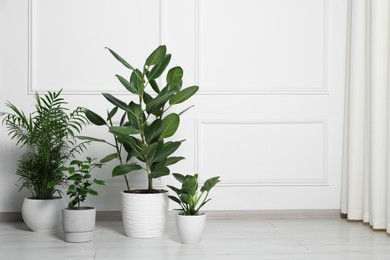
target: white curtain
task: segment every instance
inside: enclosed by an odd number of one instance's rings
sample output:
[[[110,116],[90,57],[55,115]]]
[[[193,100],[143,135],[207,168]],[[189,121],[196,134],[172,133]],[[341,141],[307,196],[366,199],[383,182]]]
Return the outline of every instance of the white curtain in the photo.
[[[390,0],[349,0],[348,15],[347,73],[346,79],[345,114],[343,156],[343,168],[341,206],[341,212],[347,214],[347,218],[351,220],[362,220],[368,223],[375,229],[386,229],[390,234],[390,114],[389,97],[390,65],[389,61],[390,47]]]

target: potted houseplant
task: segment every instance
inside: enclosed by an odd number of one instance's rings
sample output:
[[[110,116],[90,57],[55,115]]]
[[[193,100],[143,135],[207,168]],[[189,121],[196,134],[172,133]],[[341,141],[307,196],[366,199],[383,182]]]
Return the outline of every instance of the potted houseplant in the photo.
[[[160,88],[157,81],[169,65],[171,55],[167,53],[166,46],[161,45],[149,55],[141,69],[135,68],[115,52],[109,48],[110,53],[122,64],[131,71],[129,80],[119,75],[115,75],[122,85],[129,91],[131,100],[125,102],[108,93],[102,94],[114,107],[107,114],[106,120],[91,110],[86,109],[86,116],[92,123],[98,126],[106,126],[113,137],[112,142],[101,139],[81,136],[80,139],[108,143],[115,151],[102,159],[103,163],[115,159],[119,162],[112,172],[112,176],[123,176],[126,184],[126,190],[122,191],[122,218],[127,236],[138,238],[158,237],[163,234],[168,210],[167,190],[154,189],[153,180],[170,174],[169,166],[185,158],[172,155],[180,146],[183,141],[166,141],[166,139],[172,137],[178,129],[180,121],[180,116],[187,108],[180,112],[172,112],[172,107],[185,101],[195,94],[198,90],[198,86],[193,86],[182,88],[183,69],[178,66],[168,69],[165,86]],[[131,189],[127,174],[140,170],[144,171],[148,186],[144,189]],[[112,119],[118,111],[121,111],[119,123],[114,125]]]
[[[75,160],[71,161],[69,167],[63,168],[63,170],[68,172],[69,176],[66,178],[68,186],[67,193],[71,199],[68,205],[68,207],[63,209],[62,213],[64,236],[64,240],[67,242],[88,242],[93,240],[93,234],[95,227],[96,211],[95,207],[81,206],[81,203],[84,202],[88,195],[98,196],[98,192],[90,187],[94,184],[101,185],[107,184],[102,180],[96,179],[92,179],[91,171],[95,168],[101,168],[103,164],[94,162],[95,160],[87,156],[85,161]]]
[[[183,244],[195,244],[200,241],[206,222],[206,213],[199,211],[205,204],[211,200],[208,196],[210,191],[219,181],[219,176],[213,177],[205,181],[203,186],[198,191],[198,174],[184,176],[175,172],[173,176],[182,184],[180,189],[170,185],[166,185],[175,192],[177,196],[168,196],[170,199],[179,204],[181,211],[176,214],[176,225],[179,236]]]
[[[85,125],[87,121],[83,109],[78,108],[71,112],[65,107],[66,103],[60,95],[61,91],[56,92],[49,92],[42,97],[35,93],[35,111],[27,115],[13,104],[9,102],[6,105],[13,111],[0,113],[3,118],[2,122],[7,128],[11,139],[15,139],[20,147],[26,147],[27,151],[18,162],[16,174],[20,177],[18,182],[21,182],[20,189],[26,188],[31,191],[32,196],[24,199],[22,210],[22,216],[28,227],[34,231],[46,231],[55,229],[61,224],[61,211],[64,206],[64,202],[57,187],[64,184],[65,177],[61,170],[64,163],[76,153],[82,151],[85,147],[85,142],[76,144],[74,133],[79,133]],[[60,196],[54,196],[56,192]]]

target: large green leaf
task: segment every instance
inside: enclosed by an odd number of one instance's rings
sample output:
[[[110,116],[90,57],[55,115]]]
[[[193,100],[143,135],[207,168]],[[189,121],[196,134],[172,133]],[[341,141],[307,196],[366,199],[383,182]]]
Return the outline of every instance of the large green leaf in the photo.
[[[142,151],[142,153],[146,159],[147,157],[148,159],[151,163],[156,151],[159,144],[157,141],[156,143],[154,143],[144,147]]]
[[[161,160],[165,160],[166,158],[177,150],[181,144],[181,142],[168,142],[164,144],[162,143],[160,144],[156,151],[156,153],[154,157],[153,162],[157,162]]]
[[[173,165],[174,164],[186,158],[182,157],[168,157],[165,162],[164,165],[165,166]]]
[[[106,125],[106,121],[100,116],[94,112],[88,109],[85,110],[85,115],[89,121],[95,125],[99,126]]]
[[[180,205],[181,203],[181,201],[177,198],[173,196],[169,195],[168,198],[177,203]],[[167,186],[169,187],[168,184]]]
[[[154,80],[149,80],[149,83],[154,91],[157,93],[160,93],[160,90],[158,85],[156,81]]]
[[[141,133],[136,129],[132,127],[124,126],[112,126],[114,127],[110,127],[109,130],[110,132],[116,135],[133,135]]]
[[[129,164],[119,165],[117,166],[113,169],[112,174],[113,177],[118,176],[124,175],[132,171],[134,171],[142,169],[143,168],[135,163],[131,163],[133,164]]]
[[[183,183],[185,178],[185,176],[179,173],[174,173],[171,175],[173,175],[175,179],[179,181],[181,183]]]
[[[145,140],[147,144],[153,143],[154,142],[159,139],[160,135],[164,129],[163,126],[162,120],[158,119],[157,119],[153,121],[153,122],[150,126],[146,126],[145,129]]]
[[[129,122],[131,126],[137,129],[141,129],[140,121],[140,117],[142,112],[141,107],[140,105],[135,103],[132,100],[128,106],[129,108],[128,114],[127,112]]]
[[[207,191],[208,192],[220,181],[219,178],[221,177],[217,176],[215,177],[213,177],[205,181],[205,182],[202,188],[201,187],[201,192]]]
[[[118,75],[115,76],[118,78],[118,79],[127,90],[134,94],[138,94],[138,92],[134,85],[135,84],[132,84],[124,78],[122,76]],[[133,72],[134,74],[134,71]]]
[[[165,45],[160,45],[162,46],[157,47],[149,56],[146,60],[145,64],[146,66],[150,66],[162,62],[166,54],[166,52],[167,50]]]
[[[126,67],[132,70],[134,70],[134,68],[126,61],[114,51],[109,48],[106,47],[114,57]]]
[[[163,95],[161,91],[155,98],[146,105],[146,110],[148,113],[152,113],[155,110],[159,108],[165,104],[173,95],[172,91],[164,94]]]
[[[179,84],[182,79],[183,75],[183,70],[181,67],[177,66],[178,67],[174,67],[169,70],[166,78],[167,84],[173,86]]]
[[[172,105],[181,103],[188,99],[192,96],[198,91],[199,87],[197,86],[192,86],[182,90],[174,95],[170,101],[169,104]]]
[[[180,122],[180,119],[178,115],[174,113],[171,113],[162,120],[163,126],[163,130],[160,136],[160,139],[165,138],[172,137],[177,130]]]
[[[120,100],[112,95],[108,93],[102,93],[103,96],[110,102],[114,105],[122,109],[123,110],[128,111],[130,110],[126,103]]]
[[[144,88],[143,83],[142,73],[137,69],[135,69],[132,73],[130,79],[130,83],[136,91],[135,95],[136,94],[138,94],[140,96],[142,93]]]
[[[161,76],[161,75],[167,67],[171,59],[171,54],[167,54],[162,61],[162,62],[154,66],[147,75],[149,81],[156,79]]]
[[[100,163],[106,163],[114,159],[115,159],[119,158],[119,154],[117,153],[113,153],[111,154],[110,154],[106,156],[100,160]]]
[[[110,121],[117,112],[118,111],[118,107],[116,106],[108,113],[107,120],[108,121]]]
[[[163,167],[156,169],[149,174],[149,177],[152,178],[158,178],[164,176],[169,175],[170,171],[167,167]]]

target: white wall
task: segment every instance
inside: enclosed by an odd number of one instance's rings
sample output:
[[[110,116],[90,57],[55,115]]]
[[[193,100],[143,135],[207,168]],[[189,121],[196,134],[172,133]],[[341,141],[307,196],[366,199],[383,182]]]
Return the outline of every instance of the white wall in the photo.
[[[136,66],[141,66],[146,56],[160,44],[167,44],[168,51],[174,55],[170,65],[181,65],[185,70],[184,85],[200,84],[200,92],[191,100],[196,107],[183,115],[178,138],[188,139],[177,153],[188,158],[173,167],[173,171],[185,173],[199,172],[203,179],[220,174],[222,181],[213,192],[209,209],[245,210],[256,209],[339,209],[344,81],[347,1],[341,0],[147,0],[1,0],[0,7],[0,110],[4,112],[6,99],[29,111],[36,91],[57,90],[61,88],[72,107],[85,106],[103,114],[110,106],[100,94],[103,90],[116,94],[123,99],[131,99],[113,76],[117,73],[127,77],[128,73],[105,49],[106,45],[115,50]],[[0,128],[0,212],[19,211],[25,191],[17,193],[15,170],[21,152],[7,136],[5,129]],[[125,187],[121,178],[111,178],[111,164],[96,174],[110,182],[107,186],[99,189],[101,195],[88,201],[100,210],[120,210],[119,191]],[[107,147],[95,144],[90,147],[88,154],[96,158],[107,154]],[[100,128],[89,126],[83,134],[109,138],[108,134]],[[142,186],[144,177],[141,173],[134,177],[137,186]],[[174,183],[172,176],[162,179],[160,184]]]

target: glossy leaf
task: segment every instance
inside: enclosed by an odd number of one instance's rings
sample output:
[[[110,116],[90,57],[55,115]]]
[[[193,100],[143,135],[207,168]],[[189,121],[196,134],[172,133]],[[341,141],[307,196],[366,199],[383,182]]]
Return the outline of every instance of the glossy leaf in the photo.
[[[119,55],[114,51],[109,48],[106,47],[114,57],[126,67],[132,70],[134,70],[134,68],[126,61]]]
[[[139,134],[139,130],[136,129],[132,127],[122,126],[113,126],[115,127],[110,127],[109,130],[112,133],[116,135],[132,135]]]
[[[221,177],[217,176],[215,177],[213,177],[205,181],[205,182],[202,188],[201,187],[201,192],[205,192],[204,191],[208,192],[219,182],[219,178]]]
[[[169,195],[168,198],[177,203],[180,205],[181,203],[181,201],[177,198],[173,196]],[[169,185],[166,186],[171,187]]]
[[[106,163],[114,159],[120,158],[119,157],[118,153],[113,153],[111,154],[110,154],[106,156],[99,161],[102,163]]]
[[[154,91],[157,93],[160,93],[160,90],[158,85],[156,81],[154,80],[149,80],[149,83]]]
[[[175,179],[179,181],[181,183],[183,183],[185,178],[185,176],[179,173],[174,173],[171,175],[173,175]]]
[[[107,120],[108,121],[110,121],[114,116],[117,112],[118,111],[118,107],[116,106],[108,113]]]
[[[129,111],[129,108],[126,103],[120,100],[112,95],[108,93],[102,93],[103,96],[110,102],[115,106],[116,106],[122,109],[122,110]]]
[[[89,121],[95,125],[99,126],[106,125],[106,121],[100,116],[94,112],[90,110],[87,109],[85,112],[85,115]]]
[[[166,138],[173,136],[176,131],[177,131],[180,121],[180,119],[178,115],[174,113],[171,113],[162,120],[163,128],[164,129],[162,132],[159,139]]]
[[[118,176],[124,175],[132,171],[134,171],[142,169],[142,167],[134,163],[130,164],[119,165],[117,166],[113,169],[112,174],[113,177]]]
[[[179,84],[182,79],[183,75],[183,70],[181,67],[177,66],[178,67],[174,67],[169,70],[167,75],[166,80],[167,84],[173,86]]]
[[[144,88],[143,83],[142,73],[137,69],[135,69],[132,73],[130,79],[130,85],[134,88],[136,92],[133,94],[137,94],[140,96],[142,93]]]
[[[186,158],[182,157],[168,157],[165,162],[164,165],[165,166],[173,165],[174,164]]]
[[[167,67],[171,59],[171,54],[167,54],[162,61],[162,62],[154,66],[147,75],[149,81],[156,79],[161,76],[161,75]]]
[[[150,102],[146,105],[146,110],[149,114],[150,113],[154,110],[159,108],[161,106],[165,104],[165,103],[175,94],[170,92],[163,95],[161,91],[160,94],[157,96]]]
[[[129,91],[134,94],[137,94],[138,92],[134,85],[135,84],[132,84],[124,78],[122,76],[118,75],[116,75],[116,76],[123,86]],[[133,72],[134,74],[134,71]]]
[[[169,175],[170,171],[167,167],[163,167],[156,169],[149,174],[149,177],[152,178],[158,178],[164,176]]]
[[[160,45],[162,46],[157,47],[149,56],[146,60],[145,64],[146,66],[150,66],[162,62],[166,54],[166,52],[167,50],[165,45]]]
[[[162,120],[158,119],[157,119],[149,126],[147,126],[146,125],[144,135],[145,133],[145,140],[147,144],[153,143],[157,140],[159,139],[160,135],[164,129],[163,126]]]
[[[197,86],[192,86],[182,90],[174,95],[170,101],[169,104],[172,105],[181,103],[185,101],[195,94],[198,91],[199,87]]]
[[[153,162],[158,162],[158,161],[166,159],[166,158],[177,150],[181,144],[181,142],[168,142],[164,144],[160,144],[156,151],[156,153],[154,157]]]

